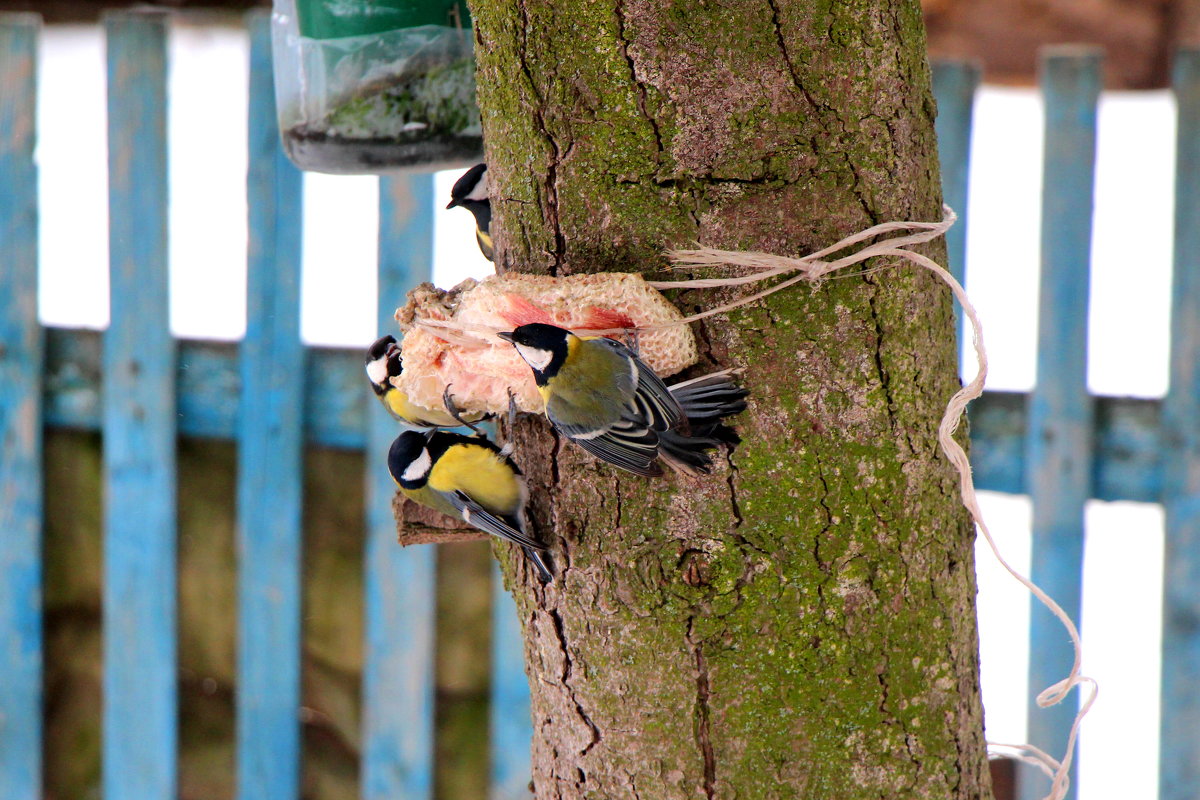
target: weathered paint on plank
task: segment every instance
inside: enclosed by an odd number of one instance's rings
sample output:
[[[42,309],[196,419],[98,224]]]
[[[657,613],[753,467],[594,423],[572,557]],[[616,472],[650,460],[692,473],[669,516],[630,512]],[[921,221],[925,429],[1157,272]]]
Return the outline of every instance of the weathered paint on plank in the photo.
[[[946,234],[948,269],[960,283],[965,283],[966,242],[968,214],[969,166],[974,100],[981,76],[981,68],[978,62],[960,61],[933,61],[932,66],[933,88],[937,104],[936,128],[944,203],[950,206],[958,216],[957,222]],[[961,342],[964,321],[959,310],[959,337]]]
[[[1045,159],[1043,169],[1040,282],[1036,386],[1030,397],[1027,445],[1029,491],[1033,507],[1032,577],[1078,624],[1081,609],[1084,508],[1091,487],[1093,415],[1092,400],[1087,391],[1087,338],[1097,102],[1100,89],[1101,54],[1094,48],[1047,48],[1041,63],[1041,84],[1045,102]],[[1039,709],[1032,699],[1036,693],[1067,676],[1074,658],[1059,621],[1037,602],[1031,611],[1029,741],[1049,753],[1062,753],[1077,707],[1076,695],[1050,709]],[[1048,788],[1045,777],[1032,770],[1023,771],[1019,796],[1040,799]],[[1073,767],[1069,797],[1074,797],[1077,768]]]
[[[282,152],[275,114],[269,11],[249,14],[250,43],[247,305],[247,329],[241,345],[241,397],[238,431],[238,538],[239,634],[237,710],[237,797],[241,800],[295,800],[299,795],[300,758],[302,489],[303,471],[303,396],[305,353],[300,337],[301,208],[302,176]]]
[[[0,677],[0,785],[9,800],[39,800],[42,795],[42,580],[41,557],[43,523],[42,468],[42,372],[44,337],[37,318],[37,174],[34,160],[37,48],[41,25],[39,16],[32,14],[0,14],[0,147],[0,304]]]
[[[366,657],[364,671],[364,731],[362,793],[364,800],[423,800],[432,796],[433,720],[433,669],[435,578],[435,549],[431,547],[398,547],[392,505],[395,488],[385,464],[389,446],[401,430],[378,403],[371,401],[367,414],[366,489],[368,536],[366,551]],[[406,291],[432,276],[433,178],[430,174],[380,179],[380,203],[378,320],[380,333],[396,333],[393,311],[403,300]],[[358,355],[358,394],[369,394]]]
[[[1197,676],[1200,672],[1200,553],[1200,49],[1183,49],[1176,55],[1173,72],[1173,87],[1178,106],[1170,362],[1170,387],[1163,404],[1163,432],[1165,483],[1163,498],[1166,521],[1159,799],[1164,800],[1192,800],[1200,783],[1200,698],[1197,694]]]
[[[166,110],[166,16],[152,12],[118,12],[104,16],[107,39],[111,321],[104,338],[102,363],[105,506],[104,626],[103,788],[105,800],[168,800],[177,797],[177,701],[175,385],[175,349],[168,321]]]
[[[526,800],[529,796],[529,783],[531,779],[531,746],[533,734],[530,691],[525,671],[524,642],[515,604],[503,584],[503,577],[497,564],[492,564],[492,686],[490,708],[490,783],[489,800]]]
[[[298,389],[304,394],[305,434],[308,443],[339,448],[362,450],[365,440],[365,413],[372,395],[362,393],[364,379],[360,352],[337,348],[306,347],[306,383]],[[179,433],[201,438],[233,439],[236,434],[241,381],[237,344],[223,342],[180,340],[176,375]],[[45,419],[50,426],[92,431],[100,429],[100,366],[101,336],[97,331],[46,328]]]

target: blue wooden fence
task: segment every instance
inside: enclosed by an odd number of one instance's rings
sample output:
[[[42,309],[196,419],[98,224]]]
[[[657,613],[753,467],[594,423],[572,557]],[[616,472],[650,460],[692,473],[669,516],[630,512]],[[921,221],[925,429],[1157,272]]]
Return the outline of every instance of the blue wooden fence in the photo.
[[[41,437],[44,425],[104,431],[105,565],[105,626],[103,785],[105,800],[173,798],[177,787],[175,436],[231,438],[238,443],[239,659],[237,768],[239,799],[295,798],[299,780],[301,467],[306,443],[384,452],[396,428],[364,389],[359,352],[301,346],[299,335],[300,176],[282,155],[275,126],[266,18],[252,15],[247,331],[241,346],[171,339],[167,323],[166,274],[165,16],[127,11],[108,17],[111,323],[106,333],[41,328],[36,319],[37,222],[34,112],[39,21],[34,15],[0,15],[0,548],[0,785],[7,800],[35,800],[42,796]],[[1083,502],[1088,498],[1164,503],[1167,523],[1160,800],[1191,798],[1200,782],[1200,701],[1194,687],[1200,664],[1200,224],[1200,50],[1180,53],[1174,74],[1179,116],[1170,392],[1162,401],[1087,396],[1085,379],[1088,260],[1100,57],[1092,50],[1056,50],[1045,57],[1042,82],[1047,104],[1038,381],[1033,394],[989,392],[971,409],[975,472],[979,488],[1031,495],[1034,508],[1034,577],[1076,616],[1079,608]],[[362,796],[374,800],[430,797],[432,786],[434,550],[395,547],[391,481],[374,456],[367,471],[366,624]],[[491,740],[493,800],[520,797],[528,779],[530,726],[521,647],[511,603],[496,583]],[[395,300],[432,270],[432,178],[420,176],[381,181],[378,322],[387,330]],[[961,224],[948,236],[952,271],[963,276],[971,106],[980,71],[968,64],[937,64],[935,78],[946,198],[960,213]],[[1034,611],[1032,685],[1039,688],[1067,674],[1071,656],[1056,622]],[[1061,751],[1072,709],[1031,711],[1030,738],[1049,752]]]
[[[34,112],[39,19],[32,15],[10,15],[0,25],[0,140],[0,295],[0,665],[0,786],[15,787],[21,799],[40,797],[42,714],[41,532],[42,528],[42,372],[44,337],[37,319],[37,221]],[[28,187],[23,191],[10,191],[8,187]]]
[[[971,409],[973,460],[978,488],[1030,495],[1033,511],[1032,578],[1076,620],[1080,619],[1085,501],[1089,498],[1163,503],[1166,511],[1166,531],[1159,800],[1193,799],[1200,784],[1200,701],[1195,688],[1200,669],[1200,345],[1200,49],[1177,53],[1173,86],[1178,107],[1175,232],[1172,298],[1170,389],[1162,401],[1090,396],[1086,385],[1088,305],[1098,96],[1101,88],[1101,54],[1093,48],[1056,46],[1043,52],[1040,84],[1045,103],[1045,121],[1036,387],[1029,395],[989,392]],[[1032,612],[1028,741],[1057,756],[1063,750],[1076,709],[1073,698],[1051,709],[1036,708],[1031,696],[1070,673],[1073,656],[1059,622],[1035,602]],[[971,101],[979,71],[968,63],[935,64],[935,88],[940,110],[938,125],[947,201],[965,208]],[[1019,786],[1022,799],[1044,797],[1046,780],[1027,772]],[[961,277],[966,259],[961,239],[948,238],[952,270]]]
[[[1173,85],[1178,104],[1173,277],[1172,288],[1169,391],[1163,401],[1161,429],[1164,471],[1161,496],[1166,519],[1163,641],[1160,800],[1179,800],[1194,796],[1200,781],[1200,696],[1195,688],[1200,670],[1200,540],[1200,48],[1179,52],[1173,68]]]

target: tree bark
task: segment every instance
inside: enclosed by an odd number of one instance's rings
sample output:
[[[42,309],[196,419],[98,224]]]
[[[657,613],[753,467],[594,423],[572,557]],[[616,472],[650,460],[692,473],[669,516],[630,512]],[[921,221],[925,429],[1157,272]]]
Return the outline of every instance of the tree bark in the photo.
[[[918,270],[898,267],[790,290],[695,328],[708,364],[745,367],[751,408],[736,421],[743,440],[707,478],[643,480],[598,463],[534,418],[516,426],[517,458],[530,480],[534,528],[553,548],[559,579],[543,589],[522,566],[520,550],[500,552],[524,630],[534,719],[533,776],[537,798],[989,798],[978,683],[972,526],[957,499],[957,478],[935,443],[937,420],[958,383],[949,292]],[[692,244],[804,255],[879,221],[940,218],[940,189],[921,9],[917,0],[862,0],[834,3],[739,0],[658,3],[639,0],[475,0],[479,92],[494,207],[498,267],[557,275],[604,270],[662,272],[664,248]],[[698,290],[673,297],[686,313],[730,298]]]

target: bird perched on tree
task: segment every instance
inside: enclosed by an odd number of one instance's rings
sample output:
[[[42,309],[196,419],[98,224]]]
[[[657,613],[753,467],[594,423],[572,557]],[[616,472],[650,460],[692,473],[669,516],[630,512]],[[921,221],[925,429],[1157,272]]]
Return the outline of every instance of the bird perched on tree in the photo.
[[[413,427],[426,428],[465,426],[474,429],[474,424],[487,416],[482,413],[461,414],[450,398],[450,387],[446,388],[443,398],[445,409],[429,409],[412,403],[394,381],[400,376],[403,370],[400,347],[393,336],[387,335],[376,340],[368,349],[366,357],[366,371],[373,390],[386,409],[399,420]]]
[[[668,388],[661,379],[624,344],[604,337],[579,337],[560,327],[534,322],[497,335],[513,344],[532,370],[548,417],[560,433],[600,459],[642,476],[662,475],[659,458],[674,469],[690,474],[708,473],[710,462],[707,451],[719,445],[718,430],[723,419],[744,409],[747,391],[731,383],[728,370]]]
[[[520,545],[544,582],[552,581],[553,576],[543,552],[546,548],[527,534],[523,513],[527,492],[520,471],[506,453],[483,436],[466,436],[434,429],[427,432],[406,431],[394,440],[388,455],[388,470],[404,495],[419,504],[464,521],[482,531]]]
[[[482,253],[489,261],[493,260],[493,243],[490,233],[490,224],[492,215],[489,195],[487,166],[484,162],[472,167],[457,180],[451,191],[451,200],[446,208],[451,209],[457,206],[466,208],[475,218],[477,243]]]

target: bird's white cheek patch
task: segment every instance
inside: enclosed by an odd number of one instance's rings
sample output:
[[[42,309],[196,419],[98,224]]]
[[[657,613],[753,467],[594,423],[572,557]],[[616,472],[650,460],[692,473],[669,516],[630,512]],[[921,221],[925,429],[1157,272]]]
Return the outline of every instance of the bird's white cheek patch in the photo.
[[[519,344],[515,345],[522,358],[534,369],[540,371],[545,369],[552,359],[553,355],[550,351]]]
[[[471,201],[480,201],[488,199],[488,193],[489,189],[488,180],[488,172],[485,170],[471,191],[464,199]]]
[[[388,375],[386,357],[372,361],[366,365],[367,374],[371,382],[378,385],[385,384]]]
[[[427,449],[423,449],[420,455],[409,464],[402,474],[403,480],[410,482],[416,481],[427,476],[431,466],[431,458]]]

